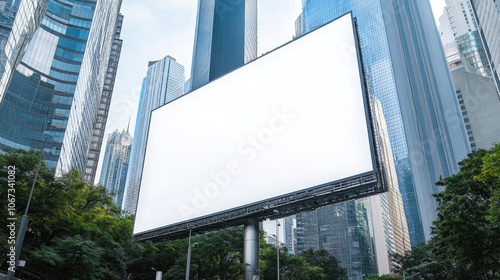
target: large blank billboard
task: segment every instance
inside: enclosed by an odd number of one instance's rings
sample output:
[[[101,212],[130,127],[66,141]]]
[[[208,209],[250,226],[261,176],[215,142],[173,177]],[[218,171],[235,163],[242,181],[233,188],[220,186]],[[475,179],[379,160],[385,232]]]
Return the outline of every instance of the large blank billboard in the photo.
[[[366,97],[364,91],[352,17],[348,14],[319,29],[277,49],[234,71],[152,112],[151,120],[134,229],[135,236],[182,225],[196,230],[196,221],[273,200],[285,196],[368,174],[373,174],[377,171]]]

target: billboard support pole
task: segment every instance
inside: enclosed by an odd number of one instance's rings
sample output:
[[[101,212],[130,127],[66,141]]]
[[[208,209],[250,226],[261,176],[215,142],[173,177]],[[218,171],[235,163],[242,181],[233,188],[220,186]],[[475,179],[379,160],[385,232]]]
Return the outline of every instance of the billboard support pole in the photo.
[[[259,255],[259,220],[254,218],[246,219],[244,230],[244,280],[260,280]]]

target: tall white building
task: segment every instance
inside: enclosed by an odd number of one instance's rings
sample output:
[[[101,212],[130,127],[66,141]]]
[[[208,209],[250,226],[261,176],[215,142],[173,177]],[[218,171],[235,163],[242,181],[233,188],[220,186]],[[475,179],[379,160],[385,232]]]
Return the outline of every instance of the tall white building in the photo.
[[[439,28],[442,42],[446,54],[454,85],[470,145],[472,149],[480,148],[487,149],[500,142],[500,127],[497,122],[500,117],[500,100],[497,95],[497,91],[494,80],[495,71],[491,68],[492,64],[487,53],[488,47],[487,42],[481,35],[474,12],[471,0],[447,0],[443,14],[440,18],[440,24]],[[491,8],[489,12],[494,22],[495,10]],[[488,3],[479,1],[475,3],[487,4]]]
[[[147,75],[143,82],[137,118],[134,135],[133,148],[132,148],[125,194],[126,192],[123,208],[128,213],[135,214],[136,210],[142,175],[142,171],[146,148],[151,112],[155,109],[183,95],[185,79],[184,74],[184,67],[173,58],[168,56],[160,60],[149,62]]]
[[[500,78],[499,80],[500,72],[500,32],[500,4],[499,0],[472,0],[472,2],[480,30],[481,30],[490,60],[492,70],[497,89],[497,92],[500,92]]]
[[[118,132],[117,130],[110,134],[108,138],[105,152],[103,162],[99,184],[103,186],[111,193],[116,204],[121,208],[123,202],[125,186],[132,142],[132,138],[127,129],[127,131]]]
[[[389,138],[387,125],[383,114],[383,110],[381,104],[377,99],[372,97],[372,110],[382,157],[384,164],[384,171],[386,175],[388,190],[386,193],[368,197],[363,199],[369,207],[369,215],[371,223],[374,242],[377,265],[379,275],[390,274],[396,262],[391,256],[396,253],[402,255],[407,251],[411,249],[410,239],[406,217],[404,213],[404,209],[402,197],[399,187],[396,170]]]
[[[439,30],[442,44],[444,48],[447,59],[450,69],[462,65],[468,71],[484,77],[493,77],[492,73],[484,44],[479,31],[475,15],[474,14],[472,4],[470,0],[447,0],[443,13],[439,20]]]

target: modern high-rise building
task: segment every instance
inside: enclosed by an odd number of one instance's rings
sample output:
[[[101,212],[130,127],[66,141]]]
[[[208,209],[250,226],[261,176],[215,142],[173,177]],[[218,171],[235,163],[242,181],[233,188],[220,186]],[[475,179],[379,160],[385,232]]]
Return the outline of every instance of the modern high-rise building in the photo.
[[[472,2],[479,27],[484,40],[484,44],[488,53],[495,83],[496,83],[497,91],[500,93],[500,46],[500,39],[498,35],[500,32],[500,2],[497,0],[472,0]]]
[[[486,77],[492,77],[492,73],[487,55],[480,36],[470,0],[447,0],[442,16],[439,19],[439,30],[442,44],[445,50],[445,54],[450,68],[460,65],[463,65],[470,73],[474,73]]]
[[[0,3],[0,104],[2,103],[3,97],[12,77],[14,71],[20,62],[22,57],[36,30],[40,24],[47,9],[48,0],[28,0],[24,1],[8,0],[1,0]]]
[[[480,148],[489,149],[496,143],[500,142],[500,127],[497,122],[500,117],[500,102],[494,80],[493,72],[484,45],[485,40],[481,38],[471,0],[447,0],[443,14],[440,18],[440,29],[441,40],[444,47],[452,77],[470,145],[472,149]]]
[[[482,76],[469,72],[465,67],[462,66],[451,69],[451,73],[455,88],[470,144],[472,149],[491,149],[495,144],[500,143],[500,125],[497,123],[500,118],[500,102],[493,79]]]
[[[101,150],[105,130],[108,117],[108,113],[113,93],[116,76],[123,42],[120,37],[124,16],[120,14],[116,23],[115,34],[104,81],[104,85],[102,89],[102,92],[96,118],[93,125],[93,133],[87,157],[84,177],[84,181],[92,185],[94,182]]]
[[[408,147],[412,172],[420,215],[426,240],[430,239],[431,224],[436,217],[437,204],[432,195],[442,190],[434,184],[442,177],[447,177],[458,172],[458,162],[464,159],[470,151],[470,147],[450,74],[432,12],[429,1],[400,1],[390,0],[385,2],[384,9],[392,9],[395,13],[384,13],[385,24],[388,37],[393,69]]]
[[[297,241],[296,227],[297,229],[296,222],[296,217],[297,216],[293,215],[283,219],[284,244],[287,248],[289,254],[294,255],[295,255],[296,251]]]
[[[396,253],[404,256],[406,251],[411,250],[411,246],[401,193],[400,192],[394,159],[390,143],[387,126],[383,113],[382,107],[380,103],[377,99],[372,97],[371,104],[377,138],[380,149],[380,154],[382,158],[388,191],[381,194],[362,199],[367,207],[371,223],[376,256],[379,275],[388,274],[392,274],[392,268],[397,264],[393,256]]]
[[[398,97],[392,68],[391,55],[389,51],[389,44],[385,28],[383,15],[384,11],[380,0],[350,1],[309,0],[303,4],[303,10],[296,23],[296,36],[300,36],[346,13],[351,11],[357,22],[357,26],[362,52],[363,64],[369,92],[381,101],[388,127],[399,184],[403,198],[412,245],[416,245],[425,241],[424,234],[416,197],[413,179],[414,175],[411,168],[408,149]]]
[[[469,150],[469,146],[447,65],[442,49],[430,6],[429,1],[388,0],[345,1],[309,0],[304,2],[303,11],[296,24],[299,36],[316,28],[350,11],[356,19],[364,67],[369,93],[380,100],[387,123],[398,179],[406,214],[411,242],[414,246],[429,239],[431,224],[436,216],[436,203],[431,194],[440,191],[435,185],[440,176],[446,177],[459,170],[457,163],[465,157]]]
[[[80,70],[80,74],[77,82],[67,126],[62,145],[56,175],[66,172],[75,167],[83,176],[85,173],[85,169],[94,132],[93,127],[98,122],[97,117],[97,113],[101,105],[101,98],[110,60],[111,52],[114,41],[117,28],[117,22],[120,17],[119,13],[121,6],[122,0],[113,0],[109,1],[97,1],[94,15]]]
[[[297,227],[296,232],[297,238],[296,253],[300,253],[312,248],[316,250],[324,249],[336,258],[341,266],[346,269],[349,279],[362,280],[364,275],[373,274],[377,274],[376,259],[372,239],[370,235],[369,223],[367,210],[363,201],[350,201],[324,207],[308,212],[304,212],[296,214],[296,219]]]
[[[127,129],[127,131],[118,132],[117,130],[108,136],[106,148],[103,161],[99,184],[103,186],[111,193],[116,204],[121,208],[123,203],[125,187],[132,142],[132,138]]]
[[[243,0],[239,1],[227,0],[199,0],[198,8],[193,53],[191,76],[191,89],[194,90],[223,75],[241,66],[257,57],[257,0]]]
[[[149,62],[147,76],[143,81],[133,141],[126,186],[126,195],[123,208],[128,213],[135,214],[136,210],[141,181],[142,175],[142,170],[144,162],[148,135],[151,112],[155,109],[183,95],[185,79],[184,74],[184,67],[173,58],[168,56],[160,60]]]
[[[45,160],[58,176],[74,168],[84,174],[87,157],[103,88],[120,8],[122,0],[99,1],[95,0],[83,1],[72,0],[64,1],[49,0],[48,7],[41,23],[30,42],[22,59],[13,74],[12,79],[5,93],[0,109],[0,148],[8,147],[28,149],[43,150]]]
[[[0,30],[0,49],[3,50],[9,37],[12,30],[13,24],[19,8],[20,1],[8,0],[0,0],[0,26],[2,27]],[[45,13],[42,13],[42,17],[43,15]]]
[[[420,215],[418,209],[412,170],[410,164],[408,148],[398,98],[392,67],[386,31],[384,25],[383,11],[380,0],[352,1],[309,0],[303,4],[303,11],[296,22],[296,36],[300,36],[350,11],[356,18],[361,45],[364,70],[367,75],[366,80],[370,94],[375,95],[380,101],[384,110],[384,115],[388,126],[389,136],[395,161],[398,181],[403,199],[412,246],[425,241]]]

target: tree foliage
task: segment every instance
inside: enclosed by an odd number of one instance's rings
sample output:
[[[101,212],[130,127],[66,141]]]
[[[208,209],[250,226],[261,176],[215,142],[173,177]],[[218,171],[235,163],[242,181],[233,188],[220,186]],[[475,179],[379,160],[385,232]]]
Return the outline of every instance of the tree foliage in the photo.
[[[430,245],[432,251],[438,259],[442,259],[450,264],[450,279],[500,279],[500,238],[498,214],[498,197],[500,190],[500,144],[488,151],[480,150],[472,152],[466,159],[459,163],[460,169],[459,173],[442,180],[437,184],[446,187],[444,191],[435,195],[438,205],[438,215],[433,224],[432,232],[433,236]]]
[[[59,178],[55,178],[52,171],[43,163],[35,187],[28,215],[30,220],[24,243],[21,259],[26,260],[26,267],[20,270],[23,279],[128,279],[153,279],[155,274],[151,268],[163,271],[166,279],[185,279],[185,274],[188,243],[187,239],[174,241],[159,245],[155,245],[150,242],[132,242],[133,217],[123,214],[103,187],[91,187],[82,181],[80,174],[73,170]],[[243,279],[243,227],[237,227],[202,235],[193,236],[192,241],[191,279]],[[282,279],[298,280],[347,279],[345,271],[338,264],[337,260],[324,251],[318,252],[309,251],[299,256],[289,256],[284,249],[280,255]],[[0,156],[0,193],[2,201],[7,200],[7,188],[8,166],[16,166],[16,216],[19,220],[25,208],[39,159],[39,153],[32,151],[6,149]],[[260,244],[260,269],[261,279],[269,280],[276,279],[276,248],[265,243],[261,233]],[[5,258],[7,250],[7,233],[4,226],[0,230],[2,258]],[[9,214],[6,207],[0,207],[0,219],[5,221]],[[6,262],[2,260],[2,267],[6,270]]]

